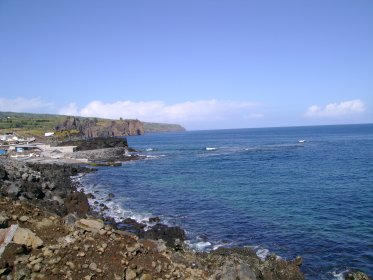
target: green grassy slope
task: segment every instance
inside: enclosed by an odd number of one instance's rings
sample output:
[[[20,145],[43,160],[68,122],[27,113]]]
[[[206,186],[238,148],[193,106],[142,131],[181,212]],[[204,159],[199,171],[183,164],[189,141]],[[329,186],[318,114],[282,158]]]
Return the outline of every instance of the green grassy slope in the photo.
[[[185,128],[178,124],[173,124],[157,123],[143,122],[145,132],[147,133],[156,132],[162,132],[181,131],[185,131]]]

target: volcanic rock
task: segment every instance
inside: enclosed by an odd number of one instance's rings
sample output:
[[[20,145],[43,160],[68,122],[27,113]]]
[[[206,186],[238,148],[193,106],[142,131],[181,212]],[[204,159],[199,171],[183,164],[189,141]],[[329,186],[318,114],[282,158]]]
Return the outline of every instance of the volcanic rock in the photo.
[[[26,228],[21,228],[19,227],[15,233],[13,240],[14,243],[29,246],[27,247],[37,248],[41,247],[43,245],[43,241],[34,233],[30,230]]]

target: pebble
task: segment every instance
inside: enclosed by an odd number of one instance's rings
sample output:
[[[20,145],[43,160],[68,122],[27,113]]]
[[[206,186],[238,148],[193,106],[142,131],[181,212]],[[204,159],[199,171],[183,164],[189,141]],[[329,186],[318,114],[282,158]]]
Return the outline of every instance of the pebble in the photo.
[[[53,268],[52,271],[53,274],[57,274],[59,272],[58,268]]]
[[[75,264],[73,262],[69,261],[67,262],[66,263],[66,264],[69,268],[73,270],[74,268],[75,270]]]
[[[26,181],[28,179],[29,175],[30,174],[25,173],[23,174],[22,175],[22,180]]]
[[[124,279],[128,280],[132,280],[136,278],[136,272],[130,268],[127,268],[126,273],[126,278]]]
[[[83,252],[79,252],[77,255],[77,257],[84,257],[85,255],[85,253]]]
[[[43,253],[44,257],[49,257],[53,256],[53,251],[47,248],[43,250]]]
[[[97,270],[97,264],[93,262],[89,265],[89,269],[95,271]]]
[[[31,261],[30,264],[33,265],[37,264],[43,261],[43,259],[44,258],[40,257],[38,258],[37,258]]]
[[[56,264],[60,262],[61,258],[62,257],[57,256],[55,257],[50,260],[49,259],[49,264]]]
[[[138,252],[136,251],[140,249],[140,245],[137,243],[135,243],[135,244],[131,246],[127,246],[127,250],[131,253],[136,252]]]
[[[40,263],[36,263],[33,267],[32,270],[35,272],[39,272],[41,270],[41,266]]]
[[[29,219],[29,217],[27,216],[21,216],[20,218],[19,216],[19,221],[24,222],[28,221]]]
[[[141,280],[152,280],[152,276],[149,274],[143,274],[140,279]]]

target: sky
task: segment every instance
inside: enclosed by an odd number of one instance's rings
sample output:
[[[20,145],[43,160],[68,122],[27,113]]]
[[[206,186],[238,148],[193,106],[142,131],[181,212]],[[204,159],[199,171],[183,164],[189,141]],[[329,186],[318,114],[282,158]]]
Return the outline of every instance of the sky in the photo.
[[[373,1],[369,0],[145,0],[32,0],[0,0],[0,111],[49,113],[118,119],[122,117],[152,122],[179,123],[189,130],[210,129],[362,123],[373,123]]]

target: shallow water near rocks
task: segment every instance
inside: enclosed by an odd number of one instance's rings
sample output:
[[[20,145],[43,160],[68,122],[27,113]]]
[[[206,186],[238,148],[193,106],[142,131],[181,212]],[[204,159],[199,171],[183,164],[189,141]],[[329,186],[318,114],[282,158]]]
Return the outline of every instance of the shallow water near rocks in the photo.
[[[131,217],[141,221],[158,215],[166,223],[183,227],[188,233],[190,246],[198,250],[209,250],[222,246],[249,246],[255,248],[262,257],[269,251],[289,260],[300,254],[303,258],[303,269],[308,279],[343,279],[343,273],[351,269],[358,269],[373,276],[373,125],[345,125],[340,126],[327,126],[198,131],[174,133],[154,134],[128,138],[129,145],[139,151],[146,159],[125,163],[120,167],[99,167],[99,172],[88,174],[82,180],[88,191],[94,192],[97,199],[106,203],[110,208],[109,214],[118,218]],[[109,192],[116,196],[106,201]]]

